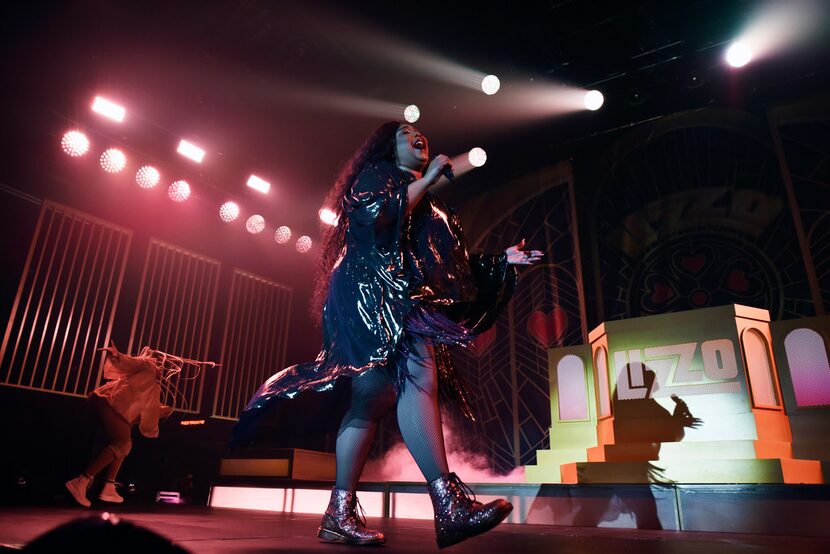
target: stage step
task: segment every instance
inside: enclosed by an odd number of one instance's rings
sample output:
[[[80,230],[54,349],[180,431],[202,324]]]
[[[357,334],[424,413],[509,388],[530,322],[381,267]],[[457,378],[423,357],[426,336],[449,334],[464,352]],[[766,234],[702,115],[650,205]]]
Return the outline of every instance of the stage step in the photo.
[[[777,441],[729,440],[723,441],[671,442],[661,443],[626,443],[607,445],[603,447],[605,461],[612,462],[632,462],[650,460],[708,460],[714,458],[723,460],[730,459],[741,459],[774,458],[783,459],[792,458],[792,446],[790,442]],[[576,461],[590,461],[588,460],[572,460]]]
[[[763,483],[778,484],[789,483],[824,484],[821,462],[813,460],[771,459],[710,459],[703,463],[699,460],[663,460],[632,462],[578,462],[561,465],[562,482],[575,484],[602,483],[682,483],[686,484],[697,483],[715,484],[728,483]]]
[[[559,449],[543,450],[537,451],[537,465],[561,465],[562,463],[588,461],[586,449],[571,448],[569,449]]]
[[[246,449],[232,455],[225,456],[220,460],[219,475],[223,477],[266,478],[283,478],[301,480],[333,481],[335,477],[335,454],[302,449],[286,448],[284,449]]]
[[[569,449],[563,449],[541,450],[537,451],[537,464],[525,465],[525,478],[528,483],[561,483],[561,478],[560,465],[573,462],[584,462],[588,460],[586,449],[574,448]]]
[[[588,448],[596,445],[597,441],[595,428],[595,424],[591,422],[584,423],[580,422],[575,423],[559,424],[549,429],[550,436],[555,439],[551,444],[551,449],[555,450],[559,448]]]
[[[708,419],[702,419],[699,429],[680,428],[674,418],[615,418],[613,423],[614,443],[624,443],[667,442],[681,440],[685,442],[694,442],[720,440],[755,440],[759,438],[756,426],[756,419],[752,413],[735,413],[733,414],[724,414]],[[788,440],[787,436],[781,437],[764,437],[770,440]]]

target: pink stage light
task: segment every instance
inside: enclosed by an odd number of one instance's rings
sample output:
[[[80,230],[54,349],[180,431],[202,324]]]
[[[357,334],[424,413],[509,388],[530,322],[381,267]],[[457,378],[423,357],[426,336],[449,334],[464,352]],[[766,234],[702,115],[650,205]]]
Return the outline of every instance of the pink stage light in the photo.
[[[325,224],[332,226],[336,226],[338,222],[338,218],[336,214],[331,209],[327,208],[323,208],[318,212],[320,220]]]
[[[270,187],[270,183],[252,174],[247,181],[247,186],[255,190],[264,194],[269,192]]]
[[[307,236],[302,236],[298,238],[295,246],[297,251],[300,253],[307,253],[311,249],[312,245],[312,240]]]
[[[246,228],[248,232],[252,234],[256,234],[260,233],[264,230],[265,226],[265,221],[263,216],[259,215],[252,215],[247,219],[246,224]]]
[[[90,147],[90,143],[86,135],[79,131],[75,130],[70,130],[64,134],[61,140],[61,147],[64,152],[71,157],[78,157],[82,156],[88,152]]]
[[[178,180],[171,184],[168,190],[168,195],[172,201],[179,203],[185,201],[191,196],[191,189],[188,183],[183,180]]]
[[[274,240],[279,244],[283,244],[287,243],[290,239],[292,235],[291,229],[286,226],[282,226],[275,230]]]
[[[239,205],[232,201],[228,201],[220,206],[219,213],[220,219],[225,222],[231,222],[237,219],[239,215],[240,211]]]
[[[91,107],[93,111],[110,119],[121,123],[125,118],[126,110],[125,108],[100,96],[96,96]]]
[[[182,139],[179,144],[177,152],[198,163],[201,163],[205,155],[205,151],[194,144]]]
[[[324,512],[329,501],[330,491],[316,489],[247,487],[235,486],[214,486],[211,490],[209,505],[216,508],[255,509],[260,511],[290,513],[317,514]],[[361,491],[361,503],[366,515],[370,517],[383,517],[383,492],[377,492]],[[428,495],[422,493],[429,506],[429,516],[423,519],[433,519],[433,512]]]
[[[122,151],[116,148],[110,148],[101,155],[100,162],[101,167],[108,173],[114,174],[118,173],[124,169],[126,165],[126,157]]]
[[[142,166],[137,172],[135,177],[138,186],[145,189],[149,189],[155,187],[160,180],[160,174],[158,170],[151,166]]]

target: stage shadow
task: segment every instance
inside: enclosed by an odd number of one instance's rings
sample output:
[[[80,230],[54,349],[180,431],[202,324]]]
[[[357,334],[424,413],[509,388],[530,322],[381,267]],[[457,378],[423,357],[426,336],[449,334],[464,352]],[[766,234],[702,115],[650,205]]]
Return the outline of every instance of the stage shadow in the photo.
[[[643,386],[632,390],[644,392],[643,397],[621,399],[616,389],[612,398],[614,419],[615,455],[610,461],[623,463],[614,466],[612,480],[621,483],[650,485],[631,490],[625,495],[614,493],[607,497],[607,502],[602,502],[597,498],[576,503],[573,524],[579,526],[596,526],[605,523],[618,521],[625,513],[635,521],[637,528],[663,529],[652,486],[669,486],[675,482],[666,476],[664,468],[654,463],[660,459],[662,443],[683,441],[686,428],[698,428],[703,421],[693,416],[685,402],[676,395],[670,396],[675,405],[671,413],[654,398],[659,388],[655,372],[642,364],[627,364],[625,376],[631,376],[634,371],[642,371]],[[585,470],[579,474],[579,483],[589,483],[593,480]],[[602,481],[608,482],[607,474]]]

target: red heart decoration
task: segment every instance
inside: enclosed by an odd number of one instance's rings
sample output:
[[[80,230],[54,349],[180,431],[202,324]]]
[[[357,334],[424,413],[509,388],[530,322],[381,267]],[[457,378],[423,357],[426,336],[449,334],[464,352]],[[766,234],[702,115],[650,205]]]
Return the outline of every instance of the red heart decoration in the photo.
[[[568,323],[568,316],[566,312],[559,308],[554,308],[551,312],[547,313],[540,311],[534,311],[529,317],[527,323],[527,330],[530,335],[545,348],[549,348],[555,345],[562,337],[567,329]]]
[[[670,287],[666,283],[662,282],[656,282],[653,288],[652,297],[652,302],[656,304],[662,304],[666,302],[674,296],[674,293]]]
[[[705,255],[701,254],[697,254],[695,255],[686,256],[681,260],[681,264],[683,268],[695,274],[697,274],[705,265],[707,260]]]
[[[746,292],[749,288],[749,282],[744,271],[740,270],[732,270],[727,277],[726,282],[727,287],[732,290],[738,292]]]
[[[478,335],[469,345],[467,349],[477,357],[480,357],[487,351],[494,341],[496,337],[496,327],[494,326]]]

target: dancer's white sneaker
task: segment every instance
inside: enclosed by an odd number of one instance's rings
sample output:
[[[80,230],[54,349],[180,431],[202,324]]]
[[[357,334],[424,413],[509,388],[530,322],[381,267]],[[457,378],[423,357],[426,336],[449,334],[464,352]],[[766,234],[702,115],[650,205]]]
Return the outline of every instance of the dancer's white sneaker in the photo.
[[[77,502],[84,507],[90,507],[91,503],[86,494],[92,480],[84,475],[79,475],[79,476],[65,483],[66,488]]]
[[[99,496],[99,499],[106,502],[115,503],[123,503],[124,499],[117,491],[114,483],[108,481],[104,486]]]

